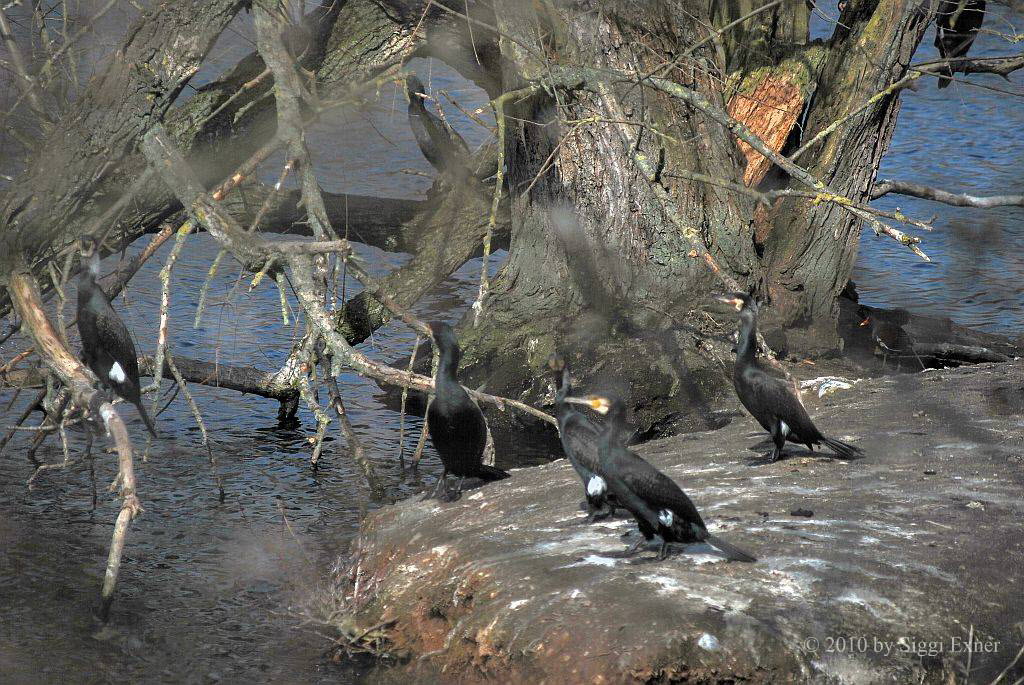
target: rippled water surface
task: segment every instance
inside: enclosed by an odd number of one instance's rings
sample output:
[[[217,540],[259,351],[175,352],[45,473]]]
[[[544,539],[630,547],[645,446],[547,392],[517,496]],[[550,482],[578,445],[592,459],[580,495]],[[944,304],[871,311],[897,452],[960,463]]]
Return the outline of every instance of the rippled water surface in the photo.
[[[275,429],[276,402],[200,387],[192,388],[215,442],[216,466],[211,466],[186,405],[178,398],[158,419],[163,437],[136,468],[145,513],[132,525],[110,629],[98,634],[88,612],[96,597],[118,503],[106,490],[116,471],[112,456],[98,454],[93,472],[86,463],[40,476],[30,491],[25,484],[34,467],[23,457],[30,435],[21,435],[0,460],[0,682],[350,682],[357,675],[351,667],[330,665],[321,657],[328,641],[302,622],[294,609],[346,547],[369,503],[365,486],[348,459],[343,440],[333,433],[318,471],[307,464],[313,423],[305,408],[297,430]],[[865,235],[855,277],[864,301],[950,315],[960,322],[1014,335],[1020,329],[1023,267],[1018,246],[1024,227],[1024,209],[964,210],[892,196],[877,204],[923,217],[938,215],[935,232],[925,234],[923,247],[935,261],[926,265],[893,241]],[[880,174],[977,194],[1024,192],[1024,108],[994,92],[957,86],[940,92],[929,82],[918,92],[906,92],[899,127]],[[198,293],[216,249],[207,236],[192,236],[175,270],[171,326],[173,351],[186,356],[275,369],[285,359],[296,334],[293,316],[283,325],[276,290],[266,282],[250,293],[248,281],[226,262],[214,280],[200,329],[192,329]],[[403,172],[407,168],[430,174],[407,129],[402,96],[385,89],[375,109],[341,112],[320,126],[312,142],[326,189],[414,198],[428,187],[429,179]],[[381,407],[376,386],[350,374],[341,378],[353,423],[393,497],[403,497],[437,477],[436,457],[429,448],[418,478],[398,469],[399,414]],[[160,268],[168,247],[135,278],[126,298],[116,300],[145,351],[154,349]],[[423,316],[457,319],[475,285],[480,263],[473,262],[418,307]],[[360,347],[378,358],[392,362],[408,353],[414,338],[403,328],[390,325]],[[479,94],[440,70],[432,76],[467,107],[480,106]],[[381,272],[401,263],[401,257],[364,249],[368,262]],[[405,449],[412,452],[421,424],[416,417],[405,418]],[[16,416],[25,400],[0,393],[5,418]],[[474,143],[486,133],[451,110],[458,125]],[[981,38],[975,53],[1007,52],[993,37]],[[59,450],[47,445],[38,454],[45,461],[61,461]],[[1019,74],[1011,87],[997,78],[973,77],[994,86],[1022,88]],[[213,471],[222,476],[226,498],[219,500]],[[425,76],[432,66],[418,61],[412,66]],[[273,178],[278,170],[270,164],[263,172]],[[917,57],[931,55],[930,44]]]

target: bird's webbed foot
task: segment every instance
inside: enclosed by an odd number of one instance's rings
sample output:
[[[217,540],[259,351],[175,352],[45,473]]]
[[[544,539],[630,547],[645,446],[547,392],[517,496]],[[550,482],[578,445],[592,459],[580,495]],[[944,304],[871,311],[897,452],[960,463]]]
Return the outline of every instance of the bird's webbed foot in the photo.
[[[647,539],[641,536],[636,542],[621,552],[611,554],[611,556],[618,558],[629,558],[635,556],[638,552],[648,541]]]
[[[613,509],[606,503],[602,503],[599,505],[594,505],[592,502],[588,501],[581,504],[581,508],[585,504],[586,506],[587,516],[585,520],[585,524],[591,524],[597,521],[605,519],[612,515]]]

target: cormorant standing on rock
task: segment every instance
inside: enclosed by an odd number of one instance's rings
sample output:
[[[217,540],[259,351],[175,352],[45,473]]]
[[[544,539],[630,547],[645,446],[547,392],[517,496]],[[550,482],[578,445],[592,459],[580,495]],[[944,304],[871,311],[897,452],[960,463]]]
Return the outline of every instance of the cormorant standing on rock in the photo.
[[[555,412],[562,446],[568,460],[583,481],[588,516],[587,524],[614,515],[615,511],[614,496],[610,495],[606,481],[599,473],[599,447],[601,430],[583,414],[575,410],[566,400],[572,390],[568,368],[564,360],[559,355],[553,355],[548,363],[555,375],[557,390],[555,397]]]
[[[439,351],[439,361],[435,383],[435,396],[428,411],[428,431],[434,446],[440,456],[444,469],[435,494],[442,486],[452,501],[459,498],[465,477],[477,477],[489,482],[510,477],[507,472],[482,463],[482,455],[486,444],[487,428],[481,411],[458,381],[456,376],[461,354],[454,331],[448,324],[441,322],[429,323],[432,337]],[[460,480],[455,493],[450,495],[447,489],[447,477],[449,473],[456,475]]]
[[[758,306],[753,297],[743,293],[735,293],[718,299],[734,306],[739,312],[739,327],[733,379],[735,389],[742,404],[765,430],[769,431],[775,446],[771,457],[773,461],[778,461],[787,440],[799,444],[803,444],[813,451],[813,445],[823,443],[839,456],[850,459],[863,455],[861,448],[822,435],[812,422],[795,389],[782,379],[768,372],[756,359],[757,342],[756,338]]]
[[[892,312],[889,318],[885,319],[866,314],[864,319],[859,323],[861,327],[869,326],[870,336],[876,347],[881,352],[883,368],[886,364],[889,354],[897,356],[897,370],[900,364],[899,357],[908,351],[913,354],[924,369],[924,364],[914,351],[912,337],[901,327],[909,322],[909,314],[904,310],[899,309]]]
[[[426,92],[424,85],[416,76],[409,76],[406,82],[407,94],[409,99],[408,112],[411,129],[424,156],[434,167],[443,172],[467,173],[470,156],[468,147],[463,139],[458,134],[451,130],[434,114],[426,109],[423,97]]]
[[[625,426],[625,405],[620,398],[595,395],[582,398],[566,397],[567,402],[584,404],[607,417],[600,444],[600,469],[619,504],[633,515],[643,537],[625,552],[626,557],[633,554],[656,534],[663,538],[658,557],[661,561],[668,556],[668,543],[705,542],[719,549],[731,560],[750,562],[757,561],[754,557],[710,533],[693,503],[675,482],[639,456],[624,447],[624,438],[628,431]]]
[[[93,237],[86,237],[81,240],[82,267],[78,287],[77,323],[82,343],[82,355],[84,363],[96,374],[102,384],[112,389],[118,395],[135,406],[150,433],[157,438],[156,430],[141,401],[141,390],[136,350],[130,333],[119,315],[113,310],[107,297],[96,281],[99,275],[100,267],[99,247]]]
[[[936,17],[936,29],[935,44],[941,57],[948,59],[965,57],[970,49],[983,22],[986,6],[985,0],[941,0]],[[938,85],[940,89],[948,87],[952,82],[952,75],[957,69],[957,63],[943,65],[941,73],[946,75],[938,77]]]

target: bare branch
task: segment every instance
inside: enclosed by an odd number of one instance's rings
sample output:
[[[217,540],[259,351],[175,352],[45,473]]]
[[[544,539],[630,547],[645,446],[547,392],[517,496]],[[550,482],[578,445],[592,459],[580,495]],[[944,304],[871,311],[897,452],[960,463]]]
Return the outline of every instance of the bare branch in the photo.
[[[49,123],[50,119],[47,114],[47,110],[39,97],[37,82],[28,71],[23,54],[13,36],[5,8],[0,7],[0,36],[5,44],[18,78],[18,88],[28,100],[33,112],[39,117],[40,121]]]
[[[956,72],[965,74],[978,73],[989,73],[999,75],[1005,78],[1011,73],[1024,68],[1024,52],[1019,54],[995,57],[963,57],[933,60],[911,65],[910,70],[919,70],[926,73],[935,74],[943,67],[948,66]]]
[[[989,208],[1004,206],[1024,206],[1024,194],[987,196],[977,196],[953,193],[937,188],[911,182],[886,179],[882,179],[874,184],[871,193],[871,200],[877,199],[891,193],[915,197],[961,207]]]
[[[212,236],[244,263],[262,265],[271,257],[288,262],[293,287],[305,313],[335,357],[358,373],[386,384],[426,391],[433,390],[433,379],[399,370],[371,359],[353,348],[337,330],[331,317],[316,294],[311,275],[313,271],[311,257],[302,253],[285,253],[278,249],[281,244],[267,241],[246,231],[219,205],[204,192],[179,151],[172,144],[165,130],[158,124],[144,137],[142,149],[180,201],[207,229]],[[554,425],[558,422],[553,417],[522,402],[469,390],[471,396],[501,409],[510,406]],[[402,308],[392,312],[420,333],[430,335],[427,326]],[[353,267],[354,272],[367,288],[375,287],[375,280]],[[329,241],[339,248],[348,241]]]

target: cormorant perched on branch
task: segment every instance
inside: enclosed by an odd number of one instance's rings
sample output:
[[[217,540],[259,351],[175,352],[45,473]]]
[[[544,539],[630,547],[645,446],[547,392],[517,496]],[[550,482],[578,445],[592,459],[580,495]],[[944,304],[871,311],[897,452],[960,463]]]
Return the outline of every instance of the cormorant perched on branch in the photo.
[[[82,267],[78,287],[77,323],[82,343],[83,362],[96,374],[102,384],[112,389],[121,397],[135,406],[150,433],[157,438],[156,430],[141,401],[141,390],[136,349],[129,331],[117,313],[113,310],[107,297],[96,281],[99,275],[100,267],[99,247],[93,238],[87,236],[81,240]]]
[[[693,503],[674,481],[645,460],[623,446],[627,431],[625,424],[625,405],[620,398],[594,395],[582,398],[566,397],[567,402],[584,404],[607,417],[600,444],[600,469],[619,504],[633,515],[643,537],[625,552],[626,556],[634,554],[644,542],[649,542],[657,533],[662,539],[658,560],[666,558],[669,543],[705,542],[722,551],[729,559],[748,562],[757,561],[754,557],[710,533]]]
[[[425,158],[437,169],[442,172],[468,173],[470,154],[468,147],[462,137],[448,127],[433,113],[426,108],[423,97],[426,93],[425,87],[416,76],[409,76],[406,82],[407,93],[409,100],[408,112],[410,125],[416,140]]]
[[[488,481],[500,480],[510,476],[507,472],[482,463],[482,456],[486,444],[487,428],[481,411],[458,381],[456,376],[461,354],[454,331],[448,324],[441,322],[429,323],[432,337],[439,351],[439,361],[435,383],[435,396],[428,411],[428,432],[435,447],[440,456],[444,469],[435,494],[443,485],[446,495],[453,500],[459,498],[465,477],[476,477]],[[449,494],[447,488],[447,477],[450,472],[461,479],[453,496]]]
[[[554,354],[548,363],[555,375],[557,390],[555,397],[555,412],[562,446],[568,460],[583,481],[588,516],[587,523],[615,515],[615,498],[609,493],[606,481],[599,473],[599,447],[601,430],[583,414],[573,409],[566,400],[572,390],[567,366],[563,358]]]
[[[814,425],[794,388],[784,380],[768,372],[756,359],[757,342],[756,338],[758,306],[753,297],[743,293],[735,293],[718,299],[732,305],[740,312],[736,359],[733,376],[734,387],[742,404],[772,437],[775,447],[771,457],[773,461],[780,460],[786,441],[803,444],[813,451],[813,445],[823,443],[838,455],[849,459],[856,458],[864,453],[857,447],[822,435]]]
[[[965,57],[970,49],[983,22],[986,6],[985,0],[941,0],[936,17],[936,29],[935,44],[941,57],[948,59]],[[952,82],[951,77],[957,69],[956,62],[943,66],[941,73],[946,74],[938,78],[938,85],[940,89],[948,87]]]

